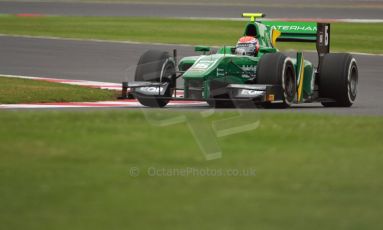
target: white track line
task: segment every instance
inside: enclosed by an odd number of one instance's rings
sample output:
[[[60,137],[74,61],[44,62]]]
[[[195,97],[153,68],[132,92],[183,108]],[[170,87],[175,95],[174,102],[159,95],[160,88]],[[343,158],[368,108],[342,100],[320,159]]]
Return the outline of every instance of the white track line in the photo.
[[[145,108],[140,103],[135,100],[123,100],[119,101],[111,101],[89,102],[84,102],[62,103],[47,103],[25,104],[0,104],[0,109],[38,109],[61,108]],[[171,101],[167,106],[167,108],[191,107],[200,106],[207,106],[207,103],[203,102],[186,102],[188,103],[183,102]]]
[[[3,77],[14,78],[26,79],[44,81],[65,84],[74,85],[92,88],[97,88],[101,89],[114,90],[121,91],[122,89],[122,83],[98,82],[100,81],[77,80],[69,79],[56,78],[36,77],[29,76],[15,75],[11,75],[1,74],[0,72],[0,77],[3,76]],[[178,98],[183,96],[183,91],[179,90],[177,90],[177,94]]]
[[[53,103],[41,103],[19,104],[0,104],[0,109],[33,109],[56,108],[117,108],[121,107],[134,108],[140,108],[144,107],[137,100],[131,99],[126,100],[107,101],[91,102],[75,102]],[[56,78],[34,77],[29,76],[11,75],[0,74],[0,76],[11,78],[29,79],[32,80],[52,82],[57,83],[75,85],[86,87],[113,90],[117,90],[121,91],[122,85],[119,83],[99,82],[95,81],[75,80]],[[168,105],[169,108],[176,107],[203,106],[207,106],[206,102],[194,101],[172,101]],[[177,97],[182,98],[184,93],[181,91],[177,91]]]
[[[36,77],[26,76],[14,75],[10,75],[0,74],[0,76],[11,78],[15,78],[26,79],[43,81],[59,83],[66,84],[75,85],[93,88],[107,89],[110,90],[117,90],[121,91],[122,87],[121,83],[98,82],[97,81],[77,80],[66,79],[54,78]]]

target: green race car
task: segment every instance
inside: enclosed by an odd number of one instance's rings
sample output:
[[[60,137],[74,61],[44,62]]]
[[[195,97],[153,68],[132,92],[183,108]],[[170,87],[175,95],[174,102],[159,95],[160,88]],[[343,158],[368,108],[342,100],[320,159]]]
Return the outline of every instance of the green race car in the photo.
[[[165,107],[170,100],[181,100],[204,101],[214,107],[233,107],[245,103],[267,108],[285,108],[294,104],[320,102],[326,107],[350,107],[355,101],[357,94],[358,72],[356,60],[351,54],[343,53],[330,53],[330,23],[257,21],[256,19],[265,16],[259,13],[253,14],[247,13],[242,15],[251,18],[236,46],[224,46],[215,53],[211,52],[209,47],[196,47],[194,51],[204,53],[199,56],[186,57],[177,62],[177,53],[175,49],[172,57],[169,53],[155,50],[149,50],[141,57],[137,66],[135,76],[135,81],[123,83],[123,96],[132,95],[143,105],[151,107]],[[318,63],[316,68],[310,61],[305,60],[302,52],[297,52],[296,57],[289,57],[279,51],[275,45],[277,41],[282,42],[309,42],[316,43],[318,55]],[[176,97],[176,92],[181,89],[184,91],[183,97]],[[177,86],[177,78],[183,78],[183,86]]]

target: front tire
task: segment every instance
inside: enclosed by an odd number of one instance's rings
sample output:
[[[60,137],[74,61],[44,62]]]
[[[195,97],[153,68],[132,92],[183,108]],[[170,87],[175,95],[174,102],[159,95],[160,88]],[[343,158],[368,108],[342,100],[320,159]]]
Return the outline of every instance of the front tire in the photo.
[[[135,75],[135,81],[161,82],[168,82],[169,86],[164,96],[169,98],[172,96],[175,86],[176,71],[174,62],[170,57],[169,53],[155,50],[150,50],[142,55],[138,63]],[[135,95],[137,100],[144,106],[161,108],[165,106],[169,103],[170,99],[161,99],[156,96],[145,96]]]
[[[282,86],[283,90],[283,103],[274,103],[268,102],[262,103],[262,106],[266,108],[285,108],[290,107],[294,100],[296,95],[296,79],[294,66],[292,62],[288,57],[281,53],[271,53],[267,54],[264,54],[258,63],[257,72],[256,84],[265,84],[278,85]]]
[[[327,54],[324,56],[322,64],[320,68],[319,82],[319,92],[321,98],[327,98],[333,100],[333,102],[322,102],[322,105],[326,107],[351,107],[356,99],[357,93],[358,75],[358,71],[357,64],[355,58],[351,54],[343,53],[337,54]]]

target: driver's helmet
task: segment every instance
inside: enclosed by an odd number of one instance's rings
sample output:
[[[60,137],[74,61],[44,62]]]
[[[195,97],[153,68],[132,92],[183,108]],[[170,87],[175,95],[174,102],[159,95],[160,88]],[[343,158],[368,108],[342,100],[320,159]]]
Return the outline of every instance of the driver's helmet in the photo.
[[[259,40],[254,37],[250,36],[247,36],[240,38],[236,46],[235,53],[239,55],[242,55],[255,56],[258,54],[259,46]]]

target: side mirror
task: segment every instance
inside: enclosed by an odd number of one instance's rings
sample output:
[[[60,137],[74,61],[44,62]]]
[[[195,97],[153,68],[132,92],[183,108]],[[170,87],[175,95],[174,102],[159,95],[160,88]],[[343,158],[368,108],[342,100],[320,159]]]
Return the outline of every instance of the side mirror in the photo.
[[[196,47],[195,48],[195,52],[203,52],[203,54],[205,54],[211,50],[210,47],[202,46],[198,46]]]

